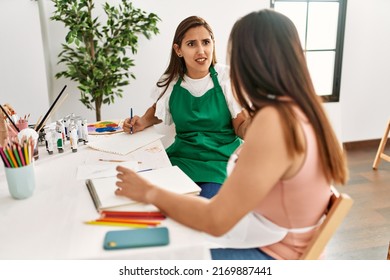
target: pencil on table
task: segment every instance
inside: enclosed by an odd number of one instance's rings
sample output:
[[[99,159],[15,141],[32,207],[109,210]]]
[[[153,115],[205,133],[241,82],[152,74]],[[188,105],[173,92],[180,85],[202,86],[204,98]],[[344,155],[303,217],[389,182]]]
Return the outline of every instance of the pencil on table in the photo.
[[[125,162],[129,160],[110,159],[104,159],[100,158],[99,161],[108,162]],[[139,164],[142,164],[142,162],[140,161],[136,162]]]
[[[111,222],[93,221],[87,221],[86,224],[95,225],[112,226],[121,226],[125,227],[140,228],[144,228],[148,227],[147,225],[143,224],[135,224],[125,223]]]
[[[100,218],[102,219],[97,219],[96,222],[104,222],[119,223],[134,224],[138,224],[142,225],[143,224],[145,225],[156,226],[162,223],[160,221],[146,220],[129,219],[111,218]]]
[[[156,212],[152,211],[148,212],[125,211],[114,211],[102,210],[101,213],[102,217],[123,217],[121,218],[128,217],[137,217],[148,218],[146,217],[153,218],[158,218],[165,219],[165,215],[164,215],[160,212]]]

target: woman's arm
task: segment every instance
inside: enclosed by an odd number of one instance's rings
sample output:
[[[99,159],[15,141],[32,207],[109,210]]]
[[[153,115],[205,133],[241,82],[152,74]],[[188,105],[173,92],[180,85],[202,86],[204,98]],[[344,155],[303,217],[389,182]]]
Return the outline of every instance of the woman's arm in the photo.
[[[123,195],[137,201],[153,204],[167,215],[180,223],[195,229],[206,232],[212,235],[219,236],[227,232],[243,217],[258,206],[272,188],[285,174],[293,162],[288,156],[279,115],[275,108],[265,109],[257,114],[247,132],[245,142],[233,172],[227,179],[216,196],[209,200],[198,197],[177,194],[163,190],[145,180],[136,173],[123,167],[118,167],[118,180],[117,185],[120,189],[116,191],[116,195]]]
[[[247,110],[243,110],[235,117],[237,118],[232,119],[232,123],[235,131],[235,134],[241,138],[242,139],[244,139],[245,134],[251,122],[251,119],[249,115],[246,111]]]

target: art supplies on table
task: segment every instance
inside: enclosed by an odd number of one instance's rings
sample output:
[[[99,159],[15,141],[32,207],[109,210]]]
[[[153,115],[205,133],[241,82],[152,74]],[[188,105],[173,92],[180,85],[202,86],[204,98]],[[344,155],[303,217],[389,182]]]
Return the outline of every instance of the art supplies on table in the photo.
[[[33,156],[32,158],[34,147],[34,143],[32,138],[25,138],[20,139],[20,141],[15,140],[11,140],[4,146],[0,146],[0,154],[5,167],[8,168],[15,168],[22,167],[28,165],[33,161]]]
[[[104,210],[100,212],[101,218],[126,218],[130,219],[157,220],[163,220],[167,217],[159,211],[116,211],[112,210],[112,211],[108,210]]]
[[[33,141],[31,137],[29,138],[24,137],[19,142],[16,137],[7,139],[7,141],[0,146],[0,156],[4,164],[6,177],[9,191],[11,195],[14,199],[24,199],[32,196],[35,189],[35,176],[33,160]]]
[[[116,154],[125,155],[159,139],[163,137],[164,135],[157,133],[154,127],[149,127],[144,130],[133,134],[121,133],[115,134],[105,138],[88,143],[87,145],[92,148],[101,151]]]
[[[113,226],[119,226],[140,228],[145,227],[155,227],[161,224],[162,219],[163,220],[167,218],[160,212],[133,212],[111,211],[101,211],[98,219],[84,222],[90,225]]]
[[[129,230],[119,230],[111,231],[107,232],[104,239],[103,248],[106,250],[122,249],[131,248],[169,245],[169,235],[168,228],[164,227],[158,227],[156,228],[135,229]]]
[[[181,194],[191,194],[196,195],[200,193],[201,188],[177,166],[171,166],[140,173],[138,174],[152,183],[166,190]],[[99,211],[126,205],[137,204],[137,202],[126,197],[114,195],[117,188],[116,183],[118,179],[114,177],[91,179],[86,180],[86,184],[88,188],[96,208]]]
[[[123,132],[123,122],[121,121],[117,121],[105,120],[107,121],[102,121],[88,124],[88,134],[91,135],[107,135],[116,133]]]

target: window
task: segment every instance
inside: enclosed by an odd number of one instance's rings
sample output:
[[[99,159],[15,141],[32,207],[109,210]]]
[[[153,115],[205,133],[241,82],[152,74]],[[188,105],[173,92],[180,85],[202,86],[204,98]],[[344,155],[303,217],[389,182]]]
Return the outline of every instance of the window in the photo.
[[[317,94],[323,97],[324,101],[331,102],[339,102],[344,34],[347,0],[271,0],[271,8],[289,17],[294,23],[298,31],[309,69],[313,82]]]

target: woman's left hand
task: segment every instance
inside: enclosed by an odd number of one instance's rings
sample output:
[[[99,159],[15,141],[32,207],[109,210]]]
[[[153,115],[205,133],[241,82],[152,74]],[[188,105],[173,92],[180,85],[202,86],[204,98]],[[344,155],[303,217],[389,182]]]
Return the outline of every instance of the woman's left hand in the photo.
[[[116,184],[119,188],[115,191],[115,195],[124,196],[136,201],[146,203],[150,203],[148,200],[148,193],[155,189],[155,186],[140,176],[134,171],[130,169],[126,168],[122,166],[117,166],[116,170],[118,171],[117,176],[118,180]]]

